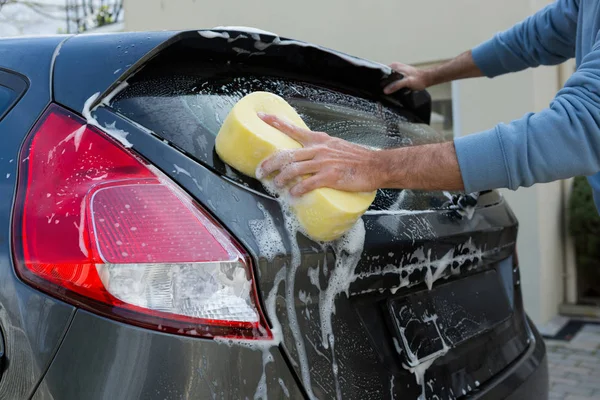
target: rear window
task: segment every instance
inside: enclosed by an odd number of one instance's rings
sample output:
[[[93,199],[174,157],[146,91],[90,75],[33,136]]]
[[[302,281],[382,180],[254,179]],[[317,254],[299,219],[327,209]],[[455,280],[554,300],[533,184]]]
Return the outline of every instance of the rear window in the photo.
[[[167,78],[157,77],[136,80],[113,100],[111,106],[121,114],[149,129],[200,162],[238,182],[255,190],[264,191],[259,182],[239,174],[220,160],[214,149],[215,138],[224,120],[235,103],[244,96],[255,91],[267,91],[281,96],[293,106],[312,130],[323,131],[331,135],[356,143],[378,149],[391,148],[439,142],[443,141],[443,136],[425,124],[416,123],[417,119],[408,111],[402,108],[394,109],[375,101],[308,83],[266,76],[202,77],[191,75],[178,75]],[[446,198],[441,193],[403,192],[396,190],[380,190],[372,209],[408,208],[413,209],[439,208]]]

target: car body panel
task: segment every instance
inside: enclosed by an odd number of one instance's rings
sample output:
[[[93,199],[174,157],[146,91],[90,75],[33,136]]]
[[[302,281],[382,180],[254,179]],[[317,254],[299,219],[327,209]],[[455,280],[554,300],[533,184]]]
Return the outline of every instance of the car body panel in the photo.
[[[74,319],[60,351],[50,367],[39,392],[33,397],[70,400],[87,399],[181,399],[186,398],[201,399],[235,399],[254,398],[255,393],[261,394],[259,386],[263,385],[269,398],[278,399],[303,397],[290,371],[278,348],[267,350],[272,358],[267,367],[263,384],[263,352],[261,348],[256,349],[203,339],[172,335],[147,330],[116,322],[79,310]]]
[[[283,324],[286,354],[298,365],[293,333],[289,332],[283,286],[273,292],[275,277],[289,265],[291,251],[289,239],[282,227],[283,215],[279,205],[274,199],[249,189],[225,176],[215,175],[211,170],[189,158],[172,146],[165,146],[162,140],[107,108],[101,106],[94,114],[101,125],[110,125],[128,133],[127,139],[140,154],[185,189],[210,211],[240,242],[257,262],[258,285],[263,303],[273,293],[277,293],[277,316],[268,314],[269,318],[278,320]],[[469,240],[472,235],[465,236],[465,232],[478,232],[472,245],[490,248],[485,257],[485,266],[496,265],[511,292],[506,296],[512,299],[513,319],[497,327],[497,334],[515,329],[526,335],[524,321],[518,319],[518,315],[523,315],[520,291],[512,289],[518,284],[518,270],[513,271],[512,255],[516,228],[514,216],[502,201],[480,209],[470,221],[458,221],[448,212],[435,213],[427,212],[420,215],[368,214],[363,217],[367,231],[364,259],[381,257],[383,265],[398,262],[434,238],[443,237],[443,242],[430,249],[438,256]],[[398,285],[399,272],[387,274],[373,274],[368,279],[358,280],[350,286],[350,300],[343,293],[336,302],[337,315],[344,315],[334,325],[341,329],[336,335],[353,337],[353,357],[345,361],[342,355],[340,363],[353,372],[352,389],[346,388],[345,397],[375,398],[383,391],[389,393],[391,378],[397,376],[402,382],[414,380],[412,375],[401,366],[401,361],[397,358],[385,326],[381,326],[382,320],[366,322],[371,326],[380,325],[373,329],[375,337],[365,336],[364,315],[372,314],[373,304],[368,302],[365,313],[361,316],[361,304],[358,300],[371,288],[376,298],[380,290],[389,291]],[[298,315],[311,314],[312,318],[300,318],[301,330],[306,334],[306,347],[309,357],[319,358],[318,354],[327,354],[320,342],[320,330],[314,328],[314,322],[318,317],[319,291],[310,292],[309,270],[324,262],[319,245],[299,236],[302,258],[295,280],[298,290],[303,290],[312,300],[312,305],[298,304]],[[256,231],[252,229],[253,221],[272,221],[280,232],[281,241],[285,249],[281,255],[272,259],[268,258]],[[525,350],[527,337],[507,342],[505,348],[484,338],[477,354],[484,358],[492,352],[514,359]],[[314,367],[317,385],[314,389],[318,398],[325,398],[332,394],[325,388],[319,388],[325,381],[333,382],[329,363],[316,363]],[[404,227],[418,225],[416,221],[430,228],[420,232],[421,237],[397,235]],[[384,365],[392,371],[382,370],[380,358],[386,354],[394,360]],[[369,261],[358,265],[356,273],[370,272]],[[381,254],[389,245],[398,249],[396,254]],[[421,389],[413,384],[409,390],[402,387],[404,393],[417,393]],[[443,371],[452,363],[452,358],[436,367]],[[357,390],[357,381],[366,383]],[[352,323],[347,320],[350,315],[354,315]],[[360,352],[360,363],[354,356]],[[333,254],[327,256],[331,265]],[[348,394],[353,389],[354,396]]]
[[[247,62],[255,62],[252,58],[256,53],[255,42],[261,43],[263,49],[260,53],[266,57],[255,57],[255,59],[267,59],[272,62],[294,66],[288,73],[309,73],[323,82],[340,82],[349,87],[365,89],[374,85],[381,86],[381,82],[394,76],[389,68],[374,65],[366,67],[360,63],[366,62],[329,49],[283,38],[278,38],[268,35],[252,34],[252,40],[238,40],[238,38],[248,39],[249,35],[243,32],[230,32],[226,38],[213,36],[218,31],[163,31],[161,32],[136,32],[74,36],[65,42],[56,58],[54,69],[55,98],[57,102],[73,110],[81,112],[87,100],[98,92],[102,98],[118,87],[120,83],[130,78],[148,61],[163,51],[171,48],[177,51],[178,47],[186,49],[188,58],[203,57],[197,53],[199,49],[210,50],[225,57],[239,56]],[[426,91],[418,92],[401,91],[385,98],[412,110],[425,122],[429,122],[431,107],[430,96]],[[275,45],[277,39],[286,45]],[[210,32],[213,34],[203,36],[203,32]],[[99,99],[91,105],[99,104]]]
[[[96,93],[101,94],[115,87],[141,65],[148,58],[152,56],[152,51],[158,51],[164,46],[168,45],[170,41],[177,33],[164,31],[162,32],[141,32],[121,34],[102,34],[80,35],[69,38],[63,45],[56,57],[53,76],[54,99],[59,103],[73,110],[81,112],[86,101]]]
[[[18,170],[17,158],[25,137],[51,99],[50,86],[50,71],[55,50],[65,38],[60,36],[40,38],[4,39],[0,40],[0,68],[6,71],[16,71],[27,79],[29,87],[18,103],[0,122],[0,128],[2,144],[0,148],[0,231],[0,328],[4,334],[6,360],[4,373],[0,379],[0,398],[13,399],[27,398],[33,391],[45,372],[61,341],[73,316],[75,308],[45,295],[21,282],[14,273],[11,242],[13,204]]]
[[[9,240],[0,241],[0,280],[9,290],[0,292],[0,306],[5,302],[13,316],[4,317],[0,308],[0,323],[23,330],[25,354],[15,359],[34,368],[21,383],[11,362],[0,382],[0,399],[8,385],[23,384],[10,398],[27,398],[47,367],[48,372],[35,393],[35,399],[106,398],[255,398],[266,394],[270,398],[336,397],[370,399],[428,396],[459,397],[468,390],[474,398],[501,399],[519,386],[530,384],[544,396],[544,348],[538,335],[525,319],[519,284],[519,273],[513,262],[518,221],[498,192],[483,195],[473,218],[463,218],[453,210],[441,208],[410,213],[375,210],[364,215],[365,244],[360,258],[340,290],[333,290],[326,313],[320,306],[331,284],[336,265],[340,250],[287,232],[281,206],[274,198],[244,185],[161,138],[100,101],[124,87],[121,83],[140,75],[148,61],[158,60],[159,70],[182,60],[193,61],[204,57],[202,50],[210,50],[211,57],[230,58],[257,67],[281,66],[289,77],[313,75],[314,83],[369,97],[416,113],[415,118],[427,123],[430,109],[429,95],[403,92],[390,97],[381,95],[381,81],[390,78],[384,68],[361,65],[360,60],[314,46],[255,33],[209,31],[82,35],[47,39],[44,62],[33,63],[30,56],[42,40],[15,52],[36,77],[46,68],[46,80],[35,78],[26,96],[0,124],[0,131],[13,126],[18,133],[9,137],[9,151],[17,155],[25,135],[52,97],[50,84],[51,58],[54,54],[54,101],[81,114],[91,110],[99,126],[124,132],[133,149],[189,193],[234,236],[252,257],[260,301],[271,325],[282,323],[282,344],[244,346],[237,341],[211,340],[138,328],[112,321],[53,300],[19,282],[13,272]],[[403,366],[403,356],[395,345],[394,304],[428,294],[426,284],[449,291],[469,279],[480,279],[495,295],[477,298],[492,308],[498,294],[506,299],[505,312],[488,328],[436,357],[429,369],[430,389],[416,383],[414,375]],[[0,226],[10,238],[10,216],[17,167],[0,163],[0,181],[6,168],[7,180],[0,190],[12,193],[10,200],[0,199]],[[331,321],[335,353],[324,339],[323,325]],[[437,260],[445,260],[452,267],[442,268],[433,280]],[[4,330],[8,353],[11,357],[11,331]],[[276,245],[276,251],[265,246],[264,231]],[[445,311],[437,305],[423,314]],[[19,113],[23,110],[36,110],[34,117]],[[475,387],[474,378],[481,376],[481,386]]]

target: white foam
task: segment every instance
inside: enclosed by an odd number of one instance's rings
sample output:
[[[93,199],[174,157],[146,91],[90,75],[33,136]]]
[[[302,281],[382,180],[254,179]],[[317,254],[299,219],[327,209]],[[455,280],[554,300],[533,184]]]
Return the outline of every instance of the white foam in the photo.
[[[442,342],[442,349],[422,359],[418,359],[416,355],[410,350],[409,344],[404,334],[405,328],[400,328],[401,333],[401,337],[404,343],[405,348],[409,358],[409,365],[403,365],[403,367],[415,375],[416,383],[422,386],[422,392],[418,399],[419,400],[426,400],[426,390],[425,375],[430,366],[439,358],[445,355],[450,349],[450,348],[445,341],[439,329],[437,322],[438,316],[435,314],[431,316],[424,315],[422,319],[423,323],[432,322],[436,328],[439,337]],[[408,324],[412,319],[407,322]]]
[[[243,32],[250,33],[262,34],[274,36],[278,36],[277,34],[264,30],[252,27],[240,26],[218,26],[211,29],[216,30],[226,30]]]
[[[259,203],[258,207],[264,215],[264,219],[249,221],[249,226],[254,236],[259,247],[260,253],[263,256],[268,260],[271,261],[278,255],[282,255],[286,253],[282,239],[275,225],[272,217],[265,209],[263,205]]]
[[[263,368],[263,372],[259,381],[254,397],[255,400],[260,399],[264,400],[268,400],[267,386],[266,379],[266,365],[274,360],[271,354],[269,349],[263,351],[263,363],[262,361]]]
[[[328,285],[324,292],[320,307],[322,342],[323,346],[327,349],[334,340],[333,335],[332,320],[332,316],[335,312],[335,298],[344,291],[348,297],[348,291],[351,283],[356,280],[355,268],[359,260],[362,253],[366,233],[363,220],[359,219],[352,229],[334,244],[334,250],[336,257],[336,261],[335,266],[330,275]]]
[[[279,378],[278,380],[279,384],[282,389],[284,393],[287,398],[290,398],[290,394],[289,391],[282,378]]]
[[[296,299],[295,286],[296,274],[301,263],[301,255],[297,239],[298,232],[302,232],[300,223],[292,209],[293,204],[296,200],[292,198],[286,190],[281,191],[277,189],[272,181],[268,179],[262,179],[261,181],[267,192],[277,197],[283,213],[286,231],[288,235],[291,248],[291,262],[287,269],[285,282],[286,282],[285,300],[289,327],[292,333],[297,354],[301,378],[308,396],[311,400],[316,398],[312,390],[310,371],[310,367],[305,347],[304,336],[301,331],[299,326],[296,305]],[[263,176],[260,165],[257,169],[256,176]],[[273,309],[273,314],[268,313],[271,318],[276,315]]]
[[[85,101],[82,113],[83,117],[85,118],[88,125],[94,126],[100,129],[121,143],[125,147],[130,149],[133,145],[126,138],[129,133],[115,127],[116,121],[111,124],[106,124],[104,127],[100,125],[96,119],[92,116],[92,112],[97,108],[97,106],[92,109],[91,107],[100,95],[100,92],[97,92]]]
[[[91,115],[92,110],[91,107],[93,103],[97,100],[100,95],[100,92],[98,92],[89,97],[84,104],[84,106],[82,112],[83,117],[87,120],[87,124],[95,126],[102,129],[102,128],[98,123],[96,119]]]
[[[254,398],[267,398],[266,367],[268,363],[273,361],[273,357],[270,353],[270,348],[279,346],[282,341],[282,331],[280,323],[277,317],[276,308],[276,301],[280,285],[286,279],[286,268],[281,268],[275,276],[273,287],[270,291],[265,302],[265,308],[267,315],[270,317],[272,328],[271,327],[272,339],[255,340],[249,339],[237,339],[218,337],[213,338],[217,342],[229,345],[240,345],[258,351],[262,351],[263,367],[263,371],[255,392]]]
[[[443,276],[447,266],[456,262],[461,265],[468,261],[474,262],[476,258],[480,260],[487,254],[497,251],[497,249],[490,252],[486,252],[474,246],[471,238],[466,242],[457,248],[453,248],[442,257],[438,259],[431,259],[431,249],[425,253],[424,248],[420,248],[415,251],[407,258],[411,260],[416,259],[416,261],[408,264],[400,265],[394,265],[390,264],[382,268],[375,268],[370,271],[360,273],[355,279],[364,279],[375,276],[381,276],[391,274],[399,276],[400,281],[399,286],[394,288],[394,291],[406,286],[410,283],[408,277],[413,271],[425,269],[425,282],[430,290],[434,283]],[[469,249],[465,255],[459,253],[465,249]],[[402,278],[404,272],[406,277]]]
[[[335,55],[351,64],[356,66],[379,70],[388,75],[392,74],[392,69],[388,66],[375,62],[358,58],[335,50],[325,48],[321,46],[305,42],[290,39],[282,40],[277,34],[255,28],[239,26],[219,26],[211,29],[218,30],[229,30],[250,33],[255,42],[255,48],[261,51],[273,45],[277,45],[281,46],[292,45],[302,47],[318,49]],[[223,36],[226,32],[221,33],[210,31],[199,31],[200,35],[209,38],[220,37],[229,38],[229,36]],[[276,37],[271,43],[262,42],[256,34],[263,34]],[[265,54],[263,53],[251,53],[246,50],[242,52],[253,54]],[[240,51],[234,48],[240,55]]]
[[[113,98],[130,85],[126,82],[128,81],[123,81],[110,93],[105,97],[103,99],[101,103],[102,104],[108,106],[109,106]]]
[[[209,30],[200,30],[202,31],[198,31],[198,32],[202,37],[210,39],[214,38],[218,38],[229,39],[230,37],[228,33],[226,32],[216,32]]]
[[[115,127],[116,122],[115,120],[112,124],[107,124],[101,129],[122,144],[125,148],[130,148],[134,145],[128,141],[127,137],[129,133]]]
[[[393,337],[393,341],[395,349],[399,355],[400,354],[402,353],[402,348],[401,348],[399,343],[396,337]]]
[[[364,215],[415,215],[433,213],[438,212],[435,210],[367,210]]]

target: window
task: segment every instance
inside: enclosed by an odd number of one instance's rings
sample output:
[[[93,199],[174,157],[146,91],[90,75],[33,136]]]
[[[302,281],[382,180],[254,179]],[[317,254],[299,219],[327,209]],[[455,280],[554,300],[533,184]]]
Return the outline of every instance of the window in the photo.
[[[2,120],[25,92],[28,85],[26,80],[15,74],[0,70],[0,120]]]
[[[14,100],[16,96],[16,93],[11,89],[7,87],[0,85],[0,115],[4,113],[10,106]]]
[[[214,141],[222,123],[235,103],[245,95],[255,91],[267,91],[281,96],[293,106],[311,129],[322,131],[349,141],[374,148],[383,149],[439,142],[443,140],[442,135],[427,125],[412,122],[416,119],[410,112],[402,108],[392,109],[378,102],[307,83],[266,76],[204,77],[189,75],[172,75],[167,78],[151,77],[130,82],[130,86],[116,97],[111,105],[117,112],[149,129],[162,138],[167,140],[194,158],[224,175],[255,190],[264,191],[259,182],[239,174],[223,164],[214,150]],[[442,203],[433,202],[431,194],[399,196],[399,190],[381,190],[374,208],[389,208],[397,203],[400,196],[406,202],[410,196],[412,209],[428,208]],[[438,194],[436,198],[445,199],[444,195]]]

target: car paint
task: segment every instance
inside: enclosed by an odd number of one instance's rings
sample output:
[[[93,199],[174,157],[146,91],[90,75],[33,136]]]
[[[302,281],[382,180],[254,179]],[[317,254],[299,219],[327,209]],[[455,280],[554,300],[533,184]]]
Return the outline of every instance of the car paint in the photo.
[[[0,398],[25,398],[35,389],[49,363],[53,360],[34,398],[205,398],[252,398],[258,392],[264,368],[266,372],[265,389],[270,398],[283,398],[288,392],[291,398],[305,397],[298,373],[292,373],[295,359],[293,342],[269,350],[274,360],[265,362],[263,349],[251,349],[204,339],[185,337],[137,328],[100,317],[54,300],[19,282],[14,274],[9,240],[11,229],[10,217],[15,189],[16,166],[6,165],[0,159],[0,177],[11,174],[0,186],[1,193],[11,193],[10,199],[0,198],[0,226],[5,226],[6,240],[0,240],[0,281],[10,289],[0,291],[0,321],[7,340],[8,367],[0,382]],[[94,112],[100,125],[115,123],[115,127],[126,131],[132,147],[185,189],[216,216],[237,238],[256,262],[261,298],[266,299],[271,291],[276,274],[289,260],[289,255],[269,260],[263,253],[247,222],[266,218],[263,209],[280,224],[283,219],[279,205],[275,200],[250,190],[190,158],[174,147],[165,145],[159,138],[102,106]],[[187,37],[191,34],[160,33],[156,36],[139,34],[131,43],[151,37],[141,50],[122,50],[115,61],[100,62],[110,49],[128,41],[127,35],[74,37],[65,42],[56,57],[55,74],[55,101],[82,113],[86,101],[96,92],[107,94],[140,65],[175,37]],[[49,75],[51,59],[64,37],[6,45],[20,55],[13,67],[29,77],[32,86],[19,104],[0,124],[0,130],[20,132],[7,138],[7,147],[0,149],[0,158],[13,154],[15,160],[26,133],[51,99]],[[448,238],[443,247],[434,250],[440,254],[465,241],[469,232],[479,232],[481,245],[503,245],[505,250],[489,256],[498,260],[507,259],[514,247],[511,237],[516,231],[516,219],[504,203],[497,201],[477,211],[477,218],[459,223],[452,213],[433,213],[425,217],[439,236]],[[481,389],[478,398],[498,398],[524,383],[535,370],[544,370],[543,343],[535,331],[530,331],[528,348],[518,359],[506,379]],[[389,226],[388,215],[367,215],[364,220],[368,230],[378,233],[367,236],[371,253],[391,243],[407,252],[419,245],[407,238],[394,237],[384,226]],[[356,392],[356,398],[381,398],[382,393],[390,394],[390,373],[386,370],[384,376],[368,353],[373,351],[366,346],[364,365],[354,366],[368,377],[368,387]],[[304,273],[318,255],[310,241],[301,240]],[[15,344],[8,333],[19,329],[23,331],[25,355],[13,353]],[[6,390],[18,382],[20,364],[38,368],[19,383],[24,387]],[[393,218],[396,231],[414,217]],[[46,57],[47,63],[31,62],[33,50]],[[371,284],[389,288],[394,284],[380,278]],[[178,172],[174,165],[189,172],[196,181]],[[523,312],[519,290],[515,308]],[[533,382],[543,394],[543,378]],[[366,283],[359,283],[352,288],[358,291],[366,288]],[[3,317],[3,309],[17,314],[10,318]],[[36,110],[34,117],[21,110]],[[90,43],[105,47],[99,52]],[[369,338],[353,338],[370,344]],[[286,250],[291,254],[289,241],[285,241]],[[277,317],[286,325],[285,314]],[[126,72],[113,73],[123,67]],[[394,373],[407,374],[403,369]],[[41,78],[46,67],[46,79]],[[518,282],[517,275],[509,277]],[[421,240],[432,239],[426,235]]]
[[[24,284],[16,277],[13,265],[11,240],[12,224],[12,212],[18,171],[17,158],[26,134],[35,123],[40,114],[51,101],[50,84],[50,73],[55,50],[66,37],[56,36],[32,39],[3,39],[0,48],[0,68],[6,71],[14,71],[26,77],[29,83],[29,88],[15,107],[0,122],[0,248],[0,326],[5,340],[5,357],[4,370],[0,372],[0,399],[19,399],[31,396],[53,358],[70,323],[76,308],[45,295],[31,287]]]

